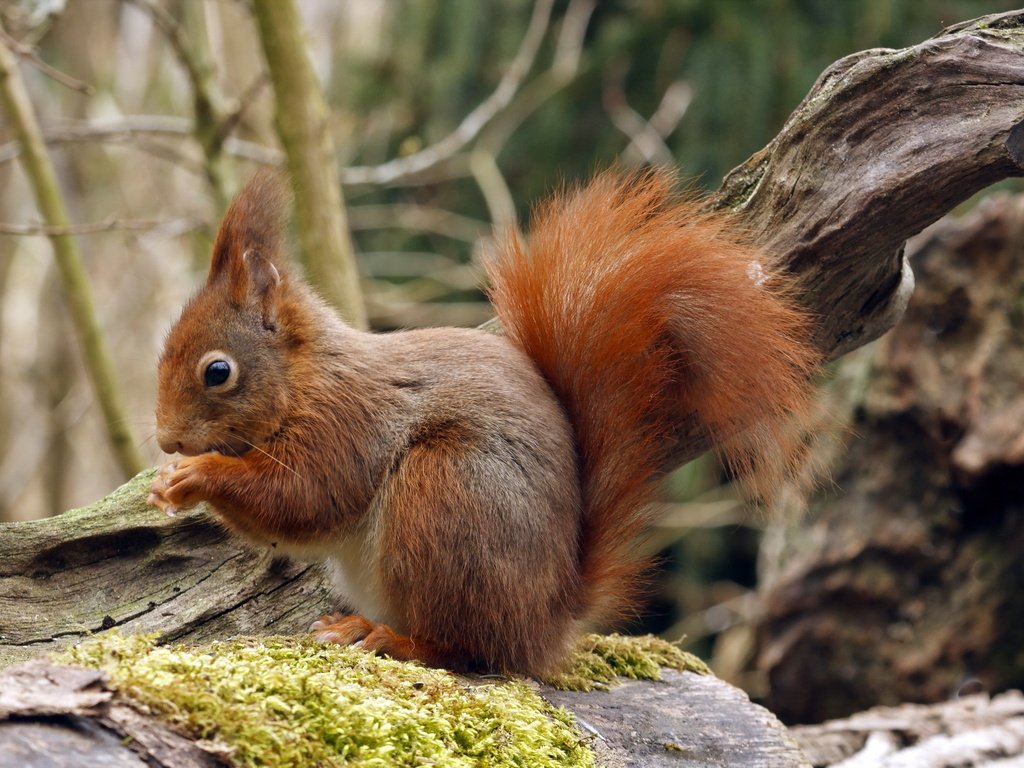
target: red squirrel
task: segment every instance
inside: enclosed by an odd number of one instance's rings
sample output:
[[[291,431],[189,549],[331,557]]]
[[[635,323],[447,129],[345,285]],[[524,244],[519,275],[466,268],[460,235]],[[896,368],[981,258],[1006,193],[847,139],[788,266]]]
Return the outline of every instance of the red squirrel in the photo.
[[[810,412],[812,375],[818,363],[807,315],[779,290],[762,253],[744,241],[731,216],[703,211],[699,200],[675,194],[672,174],[604,172],[586,186],[563,191],[535,210],[529,238],[512,231],[498,234],[485,270],[502,335],[476,329],[438,328],[377,334],[351,328],[288,266],[281,247],[282,193],[273,175],[257,175],[231,203],[216,237],[208,277],[169,333],[158,365],[157,438],[164,452],[184,455],[160,468],[148,501],[169,513],[207,502],[230,530],[303,559],[325,560],[341,595],[359,614],[323,616],[311,629],[318,638],[452,669],[535,674],[555,669],[582,628],[608,624],[628,613],[647,563],[635,548],[638,535],[655,520],[651,498],[682,424],[704,432],[737,471],[771,487],[802,459],[795,427]]]

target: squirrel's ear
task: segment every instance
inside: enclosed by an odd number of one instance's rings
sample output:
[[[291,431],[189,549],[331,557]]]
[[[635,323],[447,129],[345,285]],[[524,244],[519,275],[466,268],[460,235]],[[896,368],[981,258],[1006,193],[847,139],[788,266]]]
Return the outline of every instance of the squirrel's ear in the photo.
[[[241,260],[245,269],[245,281],[244,292],[262,309],[263,325],[269,330],[275,330],[277,321],[277,308],[281,278],[280,273],[271,261],[265,257],[258,251],[251,249],[244,252]],[[233,285],[232,292],[236,293],[239,288]]]
[[[276,173],[262,172],[254,175],[232,201],[224,215],[215,239],[207,286],[226,286],[231,293],[231,298],[241,303],[245,301],[249,288],[248,281],[253,268],[246,263],[249,251],[274,255],[281,253],[281,233],[286,203],[283,182]],[[266,269],[258,266],[257,271]]]

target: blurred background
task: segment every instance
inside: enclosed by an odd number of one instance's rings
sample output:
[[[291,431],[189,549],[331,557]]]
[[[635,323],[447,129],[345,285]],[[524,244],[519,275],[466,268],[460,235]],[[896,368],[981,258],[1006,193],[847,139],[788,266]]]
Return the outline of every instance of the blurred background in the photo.
[[[530,206],[561,181],[582,178],[611,163],[673,165],[697,184],[714,190],[725,173],[769,142],[824,68],[840,57],[868,48],[911,46],[960,21],[1014,7],[998,0],[560,0],[550,3],[527,0],[299,0],[311,57],[325,92],[370,324],[380,330],[430,325],[477,325],[490,317],[473,254],[494,223],[528,223]],[[205,274],[211,241],[226,200],[257,166],[282,160],[273,120],[273,97],[250,9],[244,0],[0,0],[4,44],[15,52],[53,162],[125,405],[125,420],[146,464],[163,460],[153,438],[155,363],[164,334]],[[0,522],[45,517],[99,498],[127,479],[110,451],[71,326],[51,246],[25,177],[10,123],[0,117]],[[751,621],[764,611],[756,590],[766,517],[747,512],[713,460],[705,458],[682,469],[667,483],[665,521],[651,536],[664,564],[655,597],[636,627],[664,633],[713,660],[717,672],[766,697],[770,678],[754,661],[760,641]],[[855,418],[870,349],[837,376],[835,418]],[[423,172],[407,173],[400,160],[437,147],[440,159]],[[211,143],[203,113],[212,104],[222,117],[219,140]],[[467,140],[447,151],[443,142],[455,130]],[[480,106],[495,107],[489,121],[471,119]]]

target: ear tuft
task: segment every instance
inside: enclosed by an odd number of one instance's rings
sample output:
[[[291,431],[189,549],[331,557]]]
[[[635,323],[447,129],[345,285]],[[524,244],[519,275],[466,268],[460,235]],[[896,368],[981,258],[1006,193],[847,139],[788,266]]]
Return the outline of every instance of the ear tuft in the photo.
[[[254,175],[233,200],[224,216],[215,241],[207,285],[211,284],[227,276],[238,277],[244,269],[244,254],[253,249],[268,258],[276,259],[281,251],[282,232],[288,200],[283,179],[279,173],[272,171],[261,171]]]

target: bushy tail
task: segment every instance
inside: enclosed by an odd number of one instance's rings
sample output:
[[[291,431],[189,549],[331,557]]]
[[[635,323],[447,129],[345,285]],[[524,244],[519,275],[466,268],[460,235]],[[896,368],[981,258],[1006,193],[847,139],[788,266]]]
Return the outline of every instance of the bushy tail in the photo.
[[[759,492],[777,485],[802,459],[800,428],[811,407],[811,378],[819,357],[808,344],[808,320],[773,285],[762,254],[744,242],[727,215],[702,212],[698,200],[673,195],[674,176],[657,171],[627,177],[608,171],[583,188],[562,192],[536,210],[528,243],[515,233],[503,235],[488,266],[492,299],[507,336],[535,361],[566,409],[575,429],[581,456],[585,519],[582,543],[583,611],[593,622],[618,618],[632,598],[645,564],[634,549],[637,535],[653,521],[648,501],[672,450],[673,438],[688,429],[701,429],[738,474]]]

